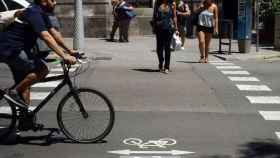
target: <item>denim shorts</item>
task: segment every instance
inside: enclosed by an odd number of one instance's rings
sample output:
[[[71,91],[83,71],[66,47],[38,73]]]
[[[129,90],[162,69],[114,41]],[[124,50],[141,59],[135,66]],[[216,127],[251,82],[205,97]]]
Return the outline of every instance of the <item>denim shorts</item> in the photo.
[[[13,52],[13,55],[6,60],[5,62],[10,68],[14,78],[16,84],[17,84],[23,80],[29,73],[33,72],[37,72],[41,70],[46,67],[47,67],[46,63],[41,59],[30,53],[26,53],[25,51],[22,51],[18,53]]]

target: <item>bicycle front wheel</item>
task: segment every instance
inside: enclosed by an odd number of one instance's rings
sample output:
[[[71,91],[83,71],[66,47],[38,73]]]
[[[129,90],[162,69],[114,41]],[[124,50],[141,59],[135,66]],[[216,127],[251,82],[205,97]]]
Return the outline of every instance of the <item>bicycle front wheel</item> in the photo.
[[[83,143],[87,143],[96,142],[105,138],[109,134],[112,129],[114,122],[115,115],[113,107],[109,99],[102,93],[93,89],[82,88],[77,90],[76,89],[76,93],[71,92],[66,95],[62,100],[59,105],[57,112],[57,117],[59,126],[64,134],[70,139],[76,142]]]
[[[8,137],[11,132],[15,127],[16,123],[16,111],[15,107],[10,104],[6,99],[2,98],[1,100],[0,98],[0,142],[4,140]]]

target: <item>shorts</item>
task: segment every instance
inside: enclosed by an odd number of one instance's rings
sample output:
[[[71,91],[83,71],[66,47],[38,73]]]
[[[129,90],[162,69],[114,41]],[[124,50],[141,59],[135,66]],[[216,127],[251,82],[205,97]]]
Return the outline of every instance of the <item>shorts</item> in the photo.
[[[41,59],[29,53],[24,52],[26,51],[22,51],[18,53],[16,53],[14,52],[12,56],[8,58],[5,62],[10,68],[14,78],[15,82],[15,84],[17,84],[23,80],[28,74],[33,72],[37,72],[43,69],[43,68],[47,68],[47,66],[45,62]]]
[[[203,31],[201,32],[208,33],[214,33],[214,28],[212,27],[208,27],[197,25],[196,30],[198,32]]]

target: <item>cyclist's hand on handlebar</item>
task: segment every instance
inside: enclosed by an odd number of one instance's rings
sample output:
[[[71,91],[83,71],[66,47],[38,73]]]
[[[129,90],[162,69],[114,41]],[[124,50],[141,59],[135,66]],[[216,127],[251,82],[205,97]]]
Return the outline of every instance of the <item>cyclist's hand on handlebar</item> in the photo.
[[[68,64],[74,65],[76,62],[77,61],[76,58],[70,55],[66,54],[63,59],[67,65]]]
[[[74,55],[79,54],[78,50],[69,50],[69,52],[68,53],[72,56],[76,56]]]

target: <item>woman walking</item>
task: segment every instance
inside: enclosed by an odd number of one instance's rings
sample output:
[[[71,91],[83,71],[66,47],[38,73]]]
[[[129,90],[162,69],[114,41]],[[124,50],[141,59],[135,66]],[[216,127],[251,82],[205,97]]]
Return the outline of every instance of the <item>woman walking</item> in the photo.
[[[212,0],[204,0],[200,8],[199,7],[199,12],[197,24],[197,35],[199,43],[200,54],[200,58],[199,62],[202,63],[206,63],[208,62],[208,58],[209,48],[213,33],[218,33],[218,10],[217,5],[212,2]]]
[[[178,33],[177,25],[176,8],[176,3],[172,0],[158,0],[155,2],[155,6],[153,16],[153,22],[154,20],[156,38],[157,48],[156,46],[159,63],[158,67],[160,72],[169,73],[170,67],[170,61],[171,53],[170,47],[172,36],[174,32]]]

